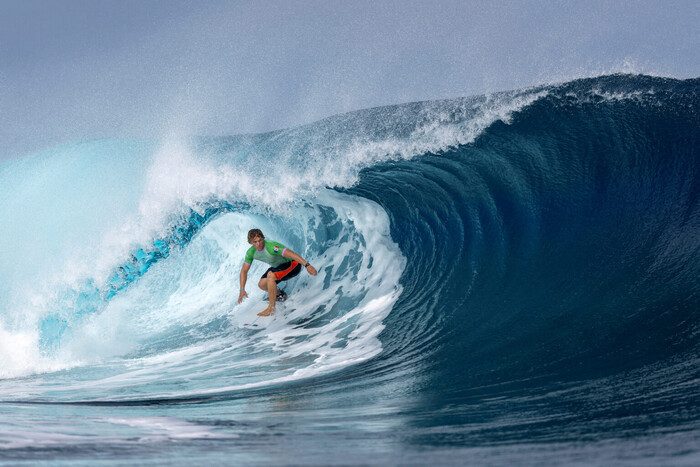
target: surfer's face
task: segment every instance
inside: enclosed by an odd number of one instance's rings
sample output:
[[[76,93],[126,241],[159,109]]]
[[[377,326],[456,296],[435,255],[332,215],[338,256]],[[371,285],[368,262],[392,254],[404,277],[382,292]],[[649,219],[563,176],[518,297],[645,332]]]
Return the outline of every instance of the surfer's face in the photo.
[[[262,237],[256,237],[252,239],[251,243],[255,248],[256,250],[261,251],[263,250],[265,243],[264,238]]]

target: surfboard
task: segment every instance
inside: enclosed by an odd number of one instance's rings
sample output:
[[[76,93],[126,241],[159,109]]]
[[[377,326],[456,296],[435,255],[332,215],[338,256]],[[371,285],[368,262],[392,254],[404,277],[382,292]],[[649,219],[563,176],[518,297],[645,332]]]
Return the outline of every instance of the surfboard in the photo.
[[[262,303],[258,302],[261,306],[257,306],[245,307],[249,309],[242,311],[234,310],[232,317],[238,323],[239,327],[253,330],[266,328],[271,323],[278,317],[284,316],[284,305],[278,301],[274,314],[267,316],[258,316],[258,314],[265,309],[264,300]]]
[[[251,329],[261,329],[266,327],[272,319],[272,316],[265,317],[256,315],[254,319],[244,320],[240,327]]]
[[[284,306],[282,304],[288,297],[283,287],[280,287],[276,303],[276,310],[273,315],[263,317],[257,315],[266,307],[262,306],[254,306],[250,307],[245,311],[239,311],[234,308],[233,318],[239,325],[239,327],[254,330],[266,328],[269,324],[275,320],[275,317],[283,315]],[[268,302],[269,298],[266,293],[263,298],[263,303]]]
[[[255,329],[261,329],[266,327],[274,318],[274,317],[280,313],[280,308],[278,305],[274,314],[269,316],[257,316],[265,308],[264,304],[263,306],[255,306],[249,307],[244,311],[240,311],[236,309],[233,310],[232,319],[237,323],[240,328]]]

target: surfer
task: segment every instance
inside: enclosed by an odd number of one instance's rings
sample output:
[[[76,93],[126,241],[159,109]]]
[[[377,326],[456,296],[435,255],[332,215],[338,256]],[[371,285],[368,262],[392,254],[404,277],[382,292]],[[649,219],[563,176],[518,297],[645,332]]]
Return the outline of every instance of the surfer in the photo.
[[[271,266],[262,276],[258,284],[261,289],[269,293],[269,306],[257,315],[262,316],[268,316],[274,312],[277,298],[286,299],[286,293],[278,291],[277,283],[288,280],[298,275],[303,266],[312,277],[317,275],[316,269],[299,255],[278,242],[266,241],[261,229],[251,229],[248,233],[248,243],[252,245],[247,251],[240,275],[240,290],[238,304],[242,302],[243,298],[248,296],[245,290],[245,285],[247,281],[247,275],[253,260],[259,260],[267,263]]]

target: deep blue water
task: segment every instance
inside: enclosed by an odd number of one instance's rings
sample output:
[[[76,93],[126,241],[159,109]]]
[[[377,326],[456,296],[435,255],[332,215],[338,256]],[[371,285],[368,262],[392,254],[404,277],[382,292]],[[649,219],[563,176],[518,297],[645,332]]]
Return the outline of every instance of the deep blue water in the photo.
[[[313,124],[267,134],[152,141],[119,139],[78,142],[0,165],[2,227],[0,253],[5,269],[0,279],[0,461],[94,463],[395,464],[562,464],[693,465],[700,462],[700,110],[700,81],[616,74],[494,95],[375,108],[329,118]],[[316,278],[303,274],[287,285],[290,298],[261,329],[241,325],[266,305],[252,278],[247,286],[250,298],[238,306],[238,276],[247,244],[245,234],[252,226],[299,252],[320,270]],[[257,278],[265,268],[255,264],[250,277]]]

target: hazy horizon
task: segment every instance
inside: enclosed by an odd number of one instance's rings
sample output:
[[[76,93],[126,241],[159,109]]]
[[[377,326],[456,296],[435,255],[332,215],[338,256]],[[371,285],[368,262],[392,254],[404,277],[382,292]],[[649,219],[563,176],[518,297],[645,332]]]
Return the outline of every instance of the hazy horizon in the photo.
[[[72,0],[63,2],[11,1],[0,5],[0,141],[4,147],[0,159],[20,156],[71,141],[105,137],[164,137],[170,134],[231,134],[261,132],[307,123],[335,114],[382,105],[474,95],[615,72],[643,73],[681,78],[698,77],[700,68],[700,1],[598,2],[437,2],[415,1],[367,2],[227,2],[146,1],[98,2]]]

